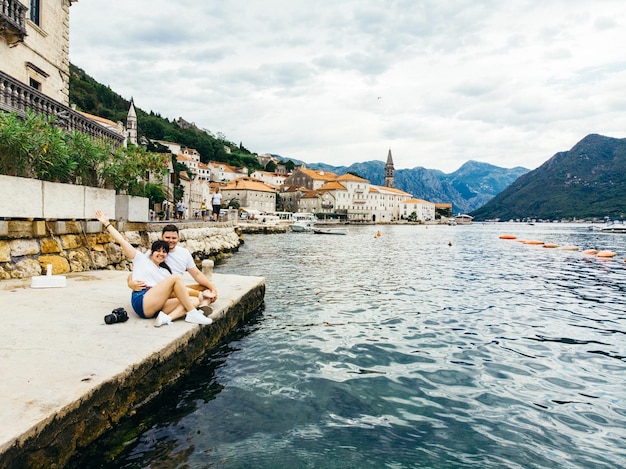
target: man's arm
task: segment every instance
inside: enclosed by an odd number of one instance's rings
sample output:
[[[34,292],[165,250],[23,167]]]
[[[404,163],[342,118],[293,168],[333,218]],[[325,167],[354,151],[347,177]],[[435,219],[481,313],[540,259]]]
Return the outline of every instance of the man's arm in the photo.
[[[211,302],[214,302],[217,298],[217,290],[213,283],[196,267],[187,269],[187,271],[197,283],[205,287],[210,291],[212,295]]]
[[[132,274],[130,274],[127,279],[127,284],[130,289],[134,291],[139,291],[144,290],[146,286],[144,282],[140,280],[133,280],[132,278]]]

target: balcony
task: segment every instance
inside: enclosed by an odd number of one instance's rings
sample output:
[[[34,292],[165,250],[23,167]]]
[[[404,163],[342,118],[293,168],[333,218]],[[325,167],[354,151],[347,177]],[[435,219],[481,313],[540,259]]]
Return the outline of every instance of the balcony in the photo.
[[[1,4],[0,21],[0,33],[6,37],[7,43],[11,45],[23,41],[26,34],[26,23],[25,14],[28,9],[27,7],[17,0],[0,0]]]
[[[81,114],[57,101],[52,99],[33,88],[0,71],[0,111],[16,112],[21,115],[25,115],[27,110],[40,114],[56,117],[55,125],[68,131],[77,131],[95,138],[107,139],[116,145],[122,145],[124,141],[124,136],[116,133],[85,117]],[[1,0],[3,4],[12,2],[6,0]]]

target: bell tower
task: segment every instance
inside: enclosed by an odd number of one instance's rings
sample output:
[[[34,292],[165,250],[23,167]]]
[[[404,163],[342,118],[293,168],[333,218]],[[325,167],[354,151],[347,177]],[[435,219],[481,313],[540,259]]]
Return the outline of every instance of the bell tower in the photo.
[[[394,168],[391,151],[389,148],[386,164],[385,167],[385,171],[384,186],[392,188],[394,187]]]
[[[126,132],[126,141],[132,144],[137,145],[137,117],[133,98],[131,97],[130,105],[127,117]]]

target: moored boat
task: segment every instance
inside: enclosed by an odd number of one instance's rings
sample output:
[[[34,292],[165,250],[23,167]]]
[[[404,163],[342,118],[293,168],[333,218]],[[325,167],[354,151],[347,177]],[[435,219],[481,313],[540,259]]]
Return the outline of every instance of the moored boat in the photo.
[[[467,214],[460,214],[455,217],[455,221],[457,225],[467,225],[472,224],[473,218],[473,217]]]
[[[346,235],[348,234],[348,230],[347,228],[335,227],[314,227],[312,231],[316,234],[321,234],[342,235]]]

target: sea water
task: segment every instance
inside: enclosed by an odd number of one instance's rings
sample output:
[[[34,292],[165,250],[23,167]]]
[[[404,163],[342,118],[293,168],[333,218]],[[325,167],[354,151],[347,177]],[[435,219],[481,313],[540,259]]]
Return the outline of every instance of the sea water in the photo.
[[[617,468],[626,464],[626,235],[591,232],[578,224],[476,224],[468,226],[350,226],[348,236],[295,233],[246,236],[240,251],[217,268],[219,272],[265,276],[267,285],[264,308],[205,358],[182,383],[77,456],[70,467],[143,468],[561,468]],[[498,239],[503,232],[551,243],[580,246],[579,252]],[[614,250],[618,256],[607,261],[580,252],[588,248]]]

